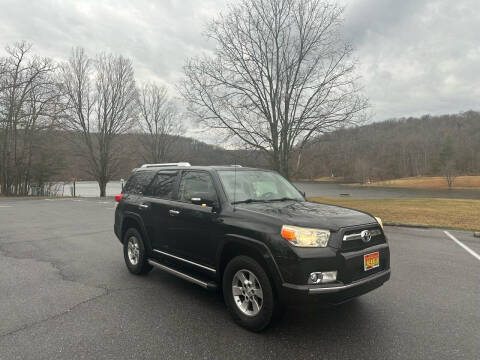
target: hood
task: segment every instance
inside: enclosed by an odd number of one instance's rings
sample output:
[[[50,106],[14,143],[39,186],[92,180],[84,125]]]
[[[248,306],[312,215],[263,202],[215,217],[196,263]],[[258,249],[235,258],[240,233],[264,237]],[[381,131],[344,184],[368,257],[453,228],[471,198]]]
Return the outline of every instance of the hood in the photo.
[[[259,203],[239,204],[235,206],[247,211],[259,213],[279,219],[283,224],[325,229],[333,231],[337,231],[341,228],[351,226],[368,224],[376,221],[374,217],[366,213],[355,210],[327,204],[308,202],[284,201],[286,202],[273,202]]]

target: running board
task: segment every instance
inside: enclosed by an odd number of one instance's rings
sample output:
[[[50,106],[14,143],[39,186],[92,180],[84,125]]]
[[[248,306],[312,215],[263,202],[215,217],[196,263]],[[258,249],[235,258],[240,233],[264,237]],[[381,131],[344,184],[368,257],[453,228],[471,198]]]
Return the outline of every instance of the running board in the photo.
[[[209,290],[213,290],[217,288],[217,286],[214,282],[206,281],[202,280],[180,271],[162,264],[152,259],[148,259],[148,263],[153,266],[159,269],[167,272],[182,279],[186,280],[190,282],[198,285],[204,288]]]

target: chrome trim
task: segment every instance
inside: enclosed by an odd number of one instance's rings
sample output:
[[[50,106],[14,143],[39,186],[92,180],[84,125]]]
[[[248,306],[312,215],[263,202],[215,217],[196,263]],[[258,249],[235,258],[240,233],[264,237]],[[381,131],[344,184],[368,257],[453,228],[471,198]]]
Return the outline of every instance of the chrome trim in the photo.
[[[180,211],[175,210],[171,209],[170,211],[169,209],[169,214],[173,216],[179,215],[180,213]]]
[[[385,276],[390,273],[390,269],[374,274],[369,276],[365,278],[349,284],[345,285],[325,287],[311,288],[307,291],[311,294],[324,293],[330,293],[345,290],[356,287],[377,279],[381,277]]]
[[[169,273],[173,275],[188,281],[198,285],[206,289],[212,288],[212,284],[205,282],[186,274],[174,269],[159,263],[153,260],[149,259],[148,262],[151,265]]]
[[[356,233],[347,235],[344,235],[343,240],[344,241],[362,240],[361,232],[360,233]],[[380,229],[368,229],[369,233],[370,232],[371,237],[381,235],[381,233],[382,233]]]
[[[183,258],[167,253],[156,249],[153,249],[153,251],[159,253],[163,255],[168,256],[187,263],[204,269],[210,271],[214,273],[216,273],[216,270],[207,266],[202,265]]]

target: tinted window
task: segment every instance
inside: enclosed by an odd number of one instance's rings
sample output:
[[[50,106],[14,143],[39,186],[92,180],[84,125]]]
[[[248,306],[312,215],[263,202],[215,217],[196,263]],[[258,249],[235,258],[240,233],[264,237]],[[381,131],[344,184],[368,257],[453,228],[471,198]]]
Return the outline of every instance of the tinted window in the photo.
[[[178,197],[180,201],[190,202],[193,197],[197,197],[205,200],[216,201],[217,199],[215,188],[211,177],[207,172],[201,172],[189,171],[183,173],[179,188],[179,192]]]
[[[225,190],[230,201],[244,201],[248,199],[264,201],[279,199],[284,198],[289,198],[301,201],[303,197],[295,187],[284,178],[277,173],[271,171],[253,170],[241,170],[237,171],[227,170],[217,171]]]
[[[124,188],[124,193],[131,194],[141,194],[145,193],[145,188],[149,185],[155,174],[154,172],[150,171],[138,171],[133,173],[127,182]]]
[[[163,171],[156,174],[154,179],[150,186],[148,191],[148,195],[151,196],[160,198],[167,199],[171,198],[174,188],[176,178],[178,171]]]

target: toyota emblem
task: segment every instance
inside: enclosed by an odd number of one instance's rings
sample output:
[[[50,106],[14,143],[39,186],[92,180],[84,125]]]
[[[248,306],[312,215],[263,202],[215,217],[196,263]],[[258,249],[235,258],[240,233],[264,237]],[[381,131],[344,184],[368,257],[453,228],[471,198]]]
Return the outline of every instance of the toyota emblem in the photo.
[[[361,235],[362,240],[364,243],[368,243],[370,241],[372,237],[371,233],[367,230],[363,230],[360,235]]]

